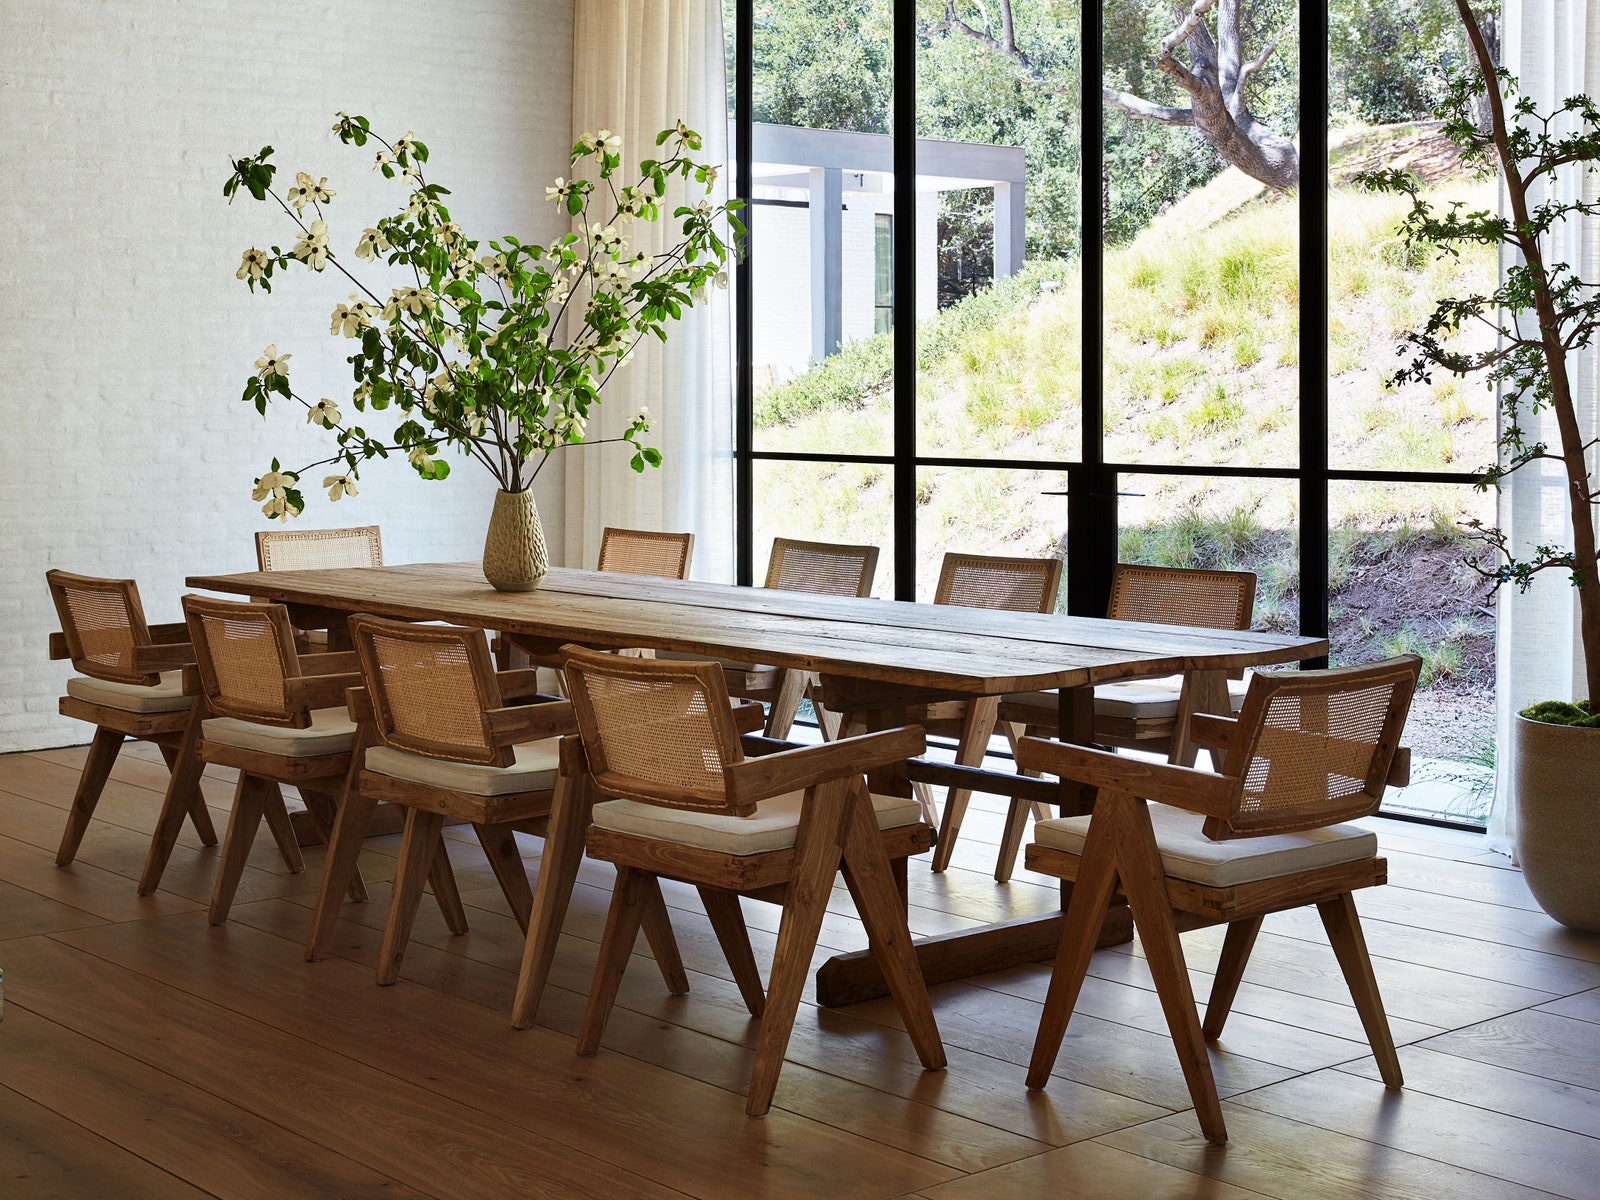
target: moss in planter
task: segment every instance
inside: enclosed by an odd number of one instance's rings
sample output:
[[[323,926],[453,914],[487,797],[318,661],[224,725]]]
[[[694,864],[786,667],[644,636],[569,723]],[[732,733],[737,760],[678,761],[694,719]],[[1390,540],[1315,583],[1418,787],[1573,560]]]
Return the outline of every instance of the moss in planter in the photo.
[[[1571,703],[1558,701],[1544,701],[1522,710],[1520,715],[1529,720],[1565,726],[1600,728],[1600,710],[1596,710],[1594,702],[1585,700]]]

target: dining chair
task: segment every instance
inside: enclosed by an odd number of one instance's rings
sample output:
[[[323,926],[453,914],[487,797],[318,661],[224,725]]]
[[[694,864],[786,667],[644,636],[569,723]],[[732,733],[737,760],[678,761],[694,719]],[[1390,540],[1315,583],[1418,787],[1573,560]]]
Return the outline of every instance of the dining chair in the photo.
[[[778,537],[773,541],[764,587],[771,589],[840,596],[867,597],[871,592],[880,552],[877,546],[828,543]],[[811,699],[824,739],[837,737],[839,717],[822,708],[815,673],[730,660],[722,662],[732,695],[769,705],[765,731],[767,737],[787,739],[802,700]]]
[[[182,668],[194,660],[185,623],[148,625],[134,580],[89,577],[51,569],[45,576],[62,630],[49,638],[50,659],[70,659],[77,674],[69,679],[59,703],[60,714],[89,723],[95,729],[56,856],[58,867],[73,862],[126,737],[157,745],[171,773],[194,706],[182,685]],[[218,839],[197,782],[186,787],[180,800],[203,845],[214,846]]]
[[[405,808],[406,819],[377,972],[380,986],[396,982],[430,866],[443,851],[442,830],[448,817],[470,823],[523,934],[528,930],[532,893],[515,835],[521,831],[543,837],[559,781],[558,738],[577,732],[570,702],[536,695],[536,673],[525,669],[496,674],[484,630],[450,625],[421,625],[357,614],[350,621],[362,686],[350,692],[351,714],[375,735],[363,749],[355,780],[335,825],[323,895],[307,947],[307,959],[321,958],[346,877],[351,875],[375,805],[383,800]],[[683,992],[688,986],[663,905],[651,913],[648,928],[670,989]]]
[[[688,577],[694,542],[693,533],[674,533],[606,527],[603,531],[597,566],[597,571],[652,576],[682,580]]]
[[[1180,765],[1193,766],[1199,749],[1187,734],[1194,712],[1239,712],[1248,684],[1241,672],[1193,672],[1186,674],[1105,683],[1094,687],[1094,743],[1101,745],[1160,753]],[[1250,628],[1257,585],[1255,573],[1119,563],[1114,569],[1107,619],[1241,631]],[[1058,695],[1054,692],[1008,694],[1000,703],[1000,726],[1014,750],[1019,735],[1059,736]],[[1010,803],[996,867],[995,879],[1002,883],[1010,879],[1025,836],[1030,806],[1015,799]],[[1030,807],[1036,821],[1053,816],[1043,804]]]
[[[259,569],[264,572],[379,567],[384,566],[380,527],[376,525],[328,529],[292,529],[256,531],[255,541]],[[295,630],[297,647],[304,653],[351,649],[347,631],[340,626],[332,629],[299,629]]]
[[[295,786],[323,840],[331,833],[350,763],[355,727],[343,710],[344,689],[360,682],[351,653],[298,654],[287,610],[282,604],[218,600],[190,594],[182,602],[194,650],[196,686],[202,700],[199,739],[192,752],[198,763],[235,767],[239,775],[208,915],[211,925],[225,923],[263,817],[291,872],[300,873],[304,867],[280,785]],[[359,871],[348,882],[353,899],[367,898]]]
[[[945,554],[935,592],[934,604],[1018,612],[1047,613],[1054,612],[1063,566],[1061,559],[977,555],[952,552]],[[990,696],[958,701],[948,701],[913,709],[910,716],[931,732],[957,738],[956,764],[966,766],[980,766],[997,726],[1000,697]],[[968,789],[950,788],[940,818],[932,869],[940,873],[948,867],[970,797]],[[931,823],[933,807],[930,785],[916,782],[913,786]]]
[[[1220,757],[1216,772],[1138,759],[1068,743],[1026,737],[1017,745],[1020,763],[1099,790],[1091,815],[1039,821],[1025,857],[1028,868],[1072,883],[1071,896],[1027,1077],[1029,1089],[1043,1089],[1051,1074],[1109,902],[1118,890],[1126,896],[1204,1136],[1219,1145],[1227,1136],[1205,1043],[1220,1037],[1265,914],[1316,904],[1386,1086],[1401,1088],[1402,1075],[1353,899],[1354,890],[1386,883],[1386,867],[1373,832],[1347,823],[1378,811],[1387,782],[1402,782],[1406,757],[1399,741],[1419,676],[1421,658],[1410,654],[1365,666],[1315,671],[1260,672],[1253,676],[1238,718],[1196,714],[1193,734]],[[1203,1024],[1197,1014],[1179,934],[1184,930],[1220,923],[1227,926]]]
[[[617,877],[578,1042],[580,1056],[597,1052],[647,903],[654,904],[662,876],[696,885],[747,1007],[762,1022],[745,1112],[759,1117],[769,1110],[834,879],[842,866],[875,956],[924,1068],[942,1069],[945,1057],[890,862],[927,849],[931,835],[914,801],[868,794],[862,772],[920,754],[926,741],[920,728],[908,727],[745,759],[722,669],[717,663],[634,660],[568,647],[561,651],[588,777],[596,793],[613,798],[593,805],[586,841],[589,856],[616,864]],[[780,893],[783,909],[771,976],[764,995],[738,898],[757,893],[773,899]]]

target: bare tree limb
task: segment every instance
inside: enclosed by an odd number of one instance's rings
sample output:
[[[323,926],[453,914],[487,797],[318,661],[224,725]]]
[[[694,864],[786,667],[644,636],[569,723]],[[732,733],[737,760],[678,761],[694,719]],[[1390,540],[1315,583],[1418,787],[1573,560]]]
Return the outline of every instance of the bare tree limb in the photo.
[[[1237,97],[1242,97],[1244,87],[1253,75],[1264,66],[1290,31],[1289,27],[1286,27],[1271,39],[1259,55],[1245,64],[1240,71],[1233,91]]]
[[[1105,103],[1131,115],[1155,121],[1166,125],[1191,127],[1196,123],[1192,109],[1158,105],[1140,97],[1119,91],[1103,85],[1102,92]]]
[[[1189,38],[1196,26],[1200,25],[1204,16],[1216,6],[1217,0],[1196,0],[1189,12],[1180,22],[1176,28],[1159,43],[1157,58],[1169,58],[1175,49]]]

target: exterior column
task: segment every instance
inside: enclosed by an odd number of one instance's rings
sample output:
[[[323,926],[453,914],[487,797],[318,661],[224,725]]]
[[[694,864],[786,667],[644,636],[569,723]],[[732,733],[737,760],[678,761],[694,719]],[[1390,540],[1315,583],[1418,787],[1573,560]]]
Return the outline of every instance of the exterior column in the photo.
[[[812,357],[818,361],[836,352],[842,341],[842,248],[843,172],[837,168],[814,168],[809,171],[809,180]]]
[[[993,271],[996,279],[1016,274],[1023,267],[1025,252],[1025,185],[1021,182],[997,182],[995,186]]]

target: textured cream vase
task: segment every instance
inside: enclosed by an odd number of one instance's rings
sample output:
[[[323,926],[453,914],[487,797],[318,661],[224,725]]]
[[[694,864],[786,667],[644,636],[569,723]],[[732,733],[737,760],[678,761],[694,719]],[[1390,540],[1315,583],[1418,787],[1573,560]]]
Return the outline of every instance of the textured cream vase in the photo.
[[[1558,922],[1575,929],[1600,933],[1600,728],[1571,727],[1527,720],[1517,717],[1513,758],[1517,798],[1517,851],[1527,884],[1542,908]]]
[[[543,532],[532,491],[508,492],[502,490],[497,492],[488,527],[482,563],[484,577],[497,590],[509,592],[527,591],[536,588],[545,576],[549,565]]]

